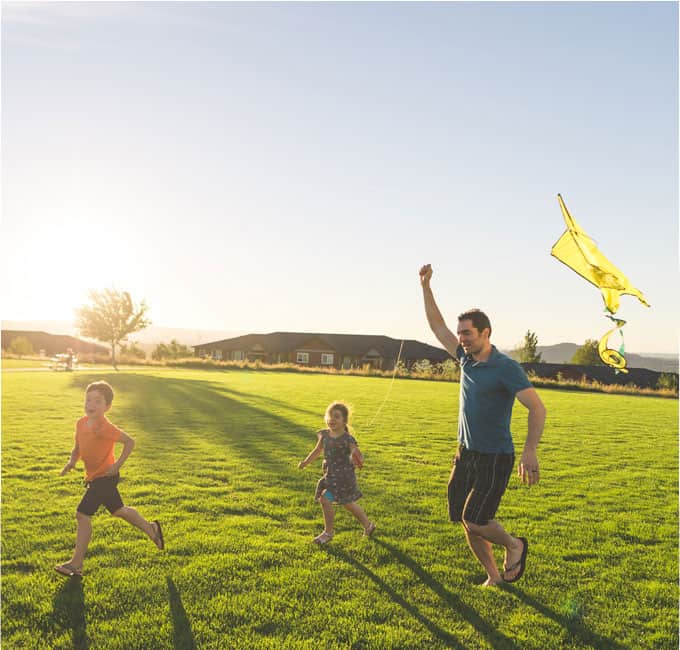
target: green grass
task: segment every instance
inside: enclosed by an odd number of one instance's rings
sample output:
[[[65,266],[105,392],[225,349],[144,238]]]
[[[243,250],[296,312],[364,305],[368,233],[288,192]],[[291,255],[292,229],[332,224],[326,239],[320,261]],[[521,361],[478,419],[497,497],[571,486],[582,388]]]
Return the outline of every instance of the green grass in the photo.
[[[2,448],[2,648],[416,648],[654,648],[678,648],[677,528],[678,454],[677,402],[667,399],[541,390],[549,415],[540,455],[543,482],[529,490],[513,478],[497,517],[512,531],[530,539],[529,561],[523,581],[494,590],[477,587],[485,577],[467,549],[461,528],[446,521],[446,486],[455,444],[457,384],[396,380],[388,401],[372,426],[368,426],[389,389],[389,379],[263,372],[147,369],[120,373],[3,373]],[[52,566],[69,558],[75,535],[74,511],[82,494],[81,471],[58,477],[72,447],[73,423],[81,415],[83,388],[94,378],[109,379],[117,392],[110,418],[136,439],[137,447],[123,469],[120,490],[127,504],[164,523],[167,550],[161,554],[139,531],[101,511],[94,517],[94,533],[82,581],[61,579]],[[321,461],[301,472],[295,466],[313,447],[326,405],[333,399],[346,399],[355,406],[355,431],[367,461],[359,476],[363,507],[380,528],[373,539],[362,538],[359,524],[344,510],[338,511],[335,540],[320,549],[309,542],[322,528],[321,511],[312,499]],[[526,410],[515,406],[516,445],[520,449],[526,429]]]
[[[36,368],[48,368],[50,361],[48,358],[29,358],[31,359],[23,358],[12,358],[2,357],[1,361],[2,369],[13,369]]]

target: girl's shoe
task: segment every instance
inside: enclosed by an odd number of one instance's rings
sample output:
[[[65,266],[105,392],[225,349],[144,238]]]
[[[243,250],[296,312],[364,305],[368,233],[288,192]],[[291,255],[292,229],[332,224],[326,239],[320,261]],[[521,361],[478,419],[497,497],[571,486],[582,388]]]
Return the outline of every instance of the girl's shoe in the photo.
[[[317,544],[325,544],[331,541],[333,537],[334,533],[329,533],[325,531],[313,539],[313,542]]]
[[[364,531],[363,535],[369,537],[373,534],[376,528],[376,524],[372,522],[371,522],[368,527],[364,529]]]

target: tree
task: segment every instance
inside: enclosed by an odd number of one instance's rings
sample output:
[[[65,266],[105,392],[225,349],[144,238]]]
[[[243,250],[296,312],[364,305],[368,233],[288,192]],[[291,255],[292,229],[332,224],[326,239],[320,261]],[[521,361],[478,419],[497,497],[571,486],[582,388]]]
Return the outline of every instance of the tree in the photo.
[[[674,373],[667,373],[663,372],[659,377],[656,386],[658,389],[662,389],[676,391],[678,390],[678,375]]]
[[[146,359],[146,354],[143,349],[141,349],[136,341],[131,341],[129,342],[121,342],[120,347],[120,352],[121,356],[125,356],[136,359]]]
[[[152,359],[156,360],[185,358],[193,356],[193,349],[190,347],[179,343],[176,339],[172,339],[170,344],[161,343],[156,346],[152,353]]]
[[[570,361],[570,364],[590,366],[605,365],[600,358],[598,350],[598,341],[591,339],[587,339],[584,344],[576,350]]]
[[[100,291],[92,290],[88,293],[91,303],[76,310],[76,325],[82,335],[111,344],[112,362],[113,367],[117,369],[116,362],[116,346],[128,336],[149,326],[151,322],[144,317],[148,308],[143,300],[137,308],[134,304],[128,292],[120,292],[114,289],[107,289]]]
[[[427,359],[422,359],[415,361],[412,365],[411,369],[413,372],[426,374],[432,372],[432,363]]]
[[[516,348],[515,349],[512,356],[520,363],[541,363],[542,359],[541,354],[537,352],[538,339],[536,333],[527,330],[523,343]]]
[[[28,356],[34,354],[34,350],[32,344],[25,336],[19,336],[12,339],[9,348],[10,353],[14,354],[20,357],[24,356]]]
[[[452,359],[447,359],[442,362],[435,364],[437,372],[447,379],[453,381],[460,381],[460,364]]]

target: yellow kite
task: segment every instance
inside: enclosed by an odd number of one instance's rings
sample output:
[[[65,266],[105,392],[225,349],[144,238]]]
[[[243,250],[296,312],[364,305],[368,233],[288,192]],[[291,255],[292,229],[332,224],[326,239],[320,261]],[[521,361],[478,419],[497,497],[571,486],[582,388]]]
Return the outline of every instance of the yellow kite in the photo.
[[[607,309],[613,315],[619,308],[621,294],[627,294],[635,296],[645,305],[649,307],[641,292],[632,285],[626,276],[599,251],[595,243],[581,228],[569,213],[560,194],[558,194],[558,200],[568,229],[552,247],[551,254],[600,289]]]
[[[567,229],[552,248],[551,254],[591,283],[600,289],[606,308],[611,314],[615,314],[619,307],[621,294],[635,295],[645,306],[649,307],[641,292],[631,284],[627,277],[599,251],[595,243],[581,228],[570,214],[560,194],[558,194],[558,199]],[[599,355],[605,363],[623,372],[627,372],[623,355],[623,346],[618,353],[607,348],[607,340],[610,334],[624,325],[625,321],[613,319],[617,326],[605,334],[599,342]]]

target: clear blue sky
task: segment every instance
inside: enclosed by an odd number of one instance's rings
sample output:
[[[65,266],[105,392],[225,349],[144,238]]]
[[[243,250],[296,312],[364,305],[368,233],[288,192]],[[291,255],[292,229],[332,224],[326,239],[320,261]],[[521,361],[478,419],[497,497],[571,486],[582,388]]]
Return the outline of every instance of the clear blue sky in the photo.
[[[453,328],[459,311],[477,305],[490,314],[497,346],[514,346],[530,328],[543,344],[599,338],[608,328],[599,291],[551,257],[550,248],[565,229],[555,195],[562,193],[574,217],[652,303],[649,310],[628,295],[621,298],[627,349],[632,352],[676,352],[678,339],[678,4],[670,2],[538,3],[54,3],[2,3],[2,317],[6,319],[69,319],[90,288],[116,287],[148,302],[154,325],[264,332],[276,330],[375,333],[434,342],[423,313],[417,270],[426,261],[434,266],[433,287],[443,313]]]

